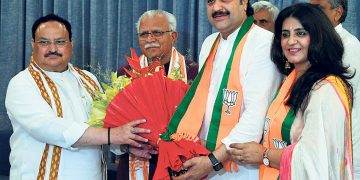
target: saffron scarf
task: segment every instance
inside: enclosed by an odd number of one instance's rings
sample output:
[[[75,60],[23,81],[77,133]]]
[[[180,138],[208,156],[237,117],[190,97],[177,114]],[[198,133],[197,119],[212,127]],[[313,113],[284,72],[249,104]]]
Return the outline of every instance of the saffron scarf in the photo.
[[[214,104],[212,117],[206,142],[206,148],[211,151],[213,151],[220,146],[222,140],[239,121],[242,102],[242,91],[239,74],[240,66],[240,61],[243,48],[246,41],[249,30],[253,27],[253,17],[249,16],[244,22],[238,33],[233,46],[230,57],[227,63],[225,71],[223,75],[219,90]],[[220,41],[220,34],[219,34],[212,47],[208,57],[201,70],[170,121],[167,131],[161,135],[161,138],[166,141],[171,141],[172,138],[175,139],[183,138],[188,139],[195,139],[200,131],[205,112],[210,83],[211,75],[216,52]],[[225,165],[226,170],[230,171],[231,169],[229,160]],[[236,164],[234,167],[237,170]]]
[[[276,97],[271,104],[268,110],[265,123],[263,139],[262,145],[267,148],[278,149],[283,149],[287,146],[291,144],[290,139],[290,129],[295,117],[292,108],[286,105],[286,103],[289,97],[291,90],[296,78],[296,73],[294,69],[288,76],[282,85]],[[260,180],[264,179],[268,179],[273,180],[277,179],[279,175],[279,170],[274,168],[269,167],[261,164],[259,170],[259,178]]]
[[[343,80],[335,76],[331,75],[323,79],[332,85],[336,92],[343,106],[346,115],[346,119],[344,123],[345,125],[344,146],[344,154],[343,161],[341,165],[342,169],[341,170],[341,177],[348,179],[354,179],[352,152],[351,123],[351,112],[352,104],[350,96],[347,87],[343,81]],[[280,165],[280,178],[283,180],[291,180],[292,159],[292,155],[295,148],[297,144],[293,144],[284,149],[282,155]]]
[[[32,57],[28,69],[32,77],[36,83],[39,89],[41,94],[44,99],[49,105],[56,112],[58,117],[63,117],[63,114],[60,97],[57,90],[55,84],[44,72],[35,62]],[[41,180],[45,179],[46,163],[48,155],[49,147],[53,146],[52,160],[51,161],[49,179],[52,180],[56,180],[58,176],[59,167],[60,165],[61,147],[52,145],[46,144],[41,160],[38,173],[37,180]],[[100,90],[95,81],[93,80],[87,75],[78,68],[69,64],[68,66],[73,74],[79,74],[75,76],[82,82],[81,84],[86,90],[92,98],[95,98],[94,90]],[[44,84],[48,85],[49,89],[46,88]]]
[[[180,78],[178,79],[180,79],[186,83],[187,83],[187,76],[185,60],[184,56],[175,49],[177,48],[172,47],[172,54],[170,59],[170,63],[168,73],[167,72],[169,79],[172,75],[176,75],[179,74]],[[143,69],[143,67],[147,67],[149,63],[147,57],[143,55],[141,55],[140,58],[140,65]]]

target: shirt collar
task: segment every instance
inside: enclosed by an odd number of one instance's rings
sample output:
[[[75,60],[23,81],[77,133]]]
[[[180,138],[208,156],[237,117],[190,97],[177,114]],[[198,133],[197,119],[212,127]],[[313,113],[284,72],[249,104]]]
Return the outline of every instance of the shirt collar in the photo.
[[[71,69],[67,68],[68,69],[63,72],[55,72],[47,71],[43,69],[42,69],[46,75],[47,75],[51,78],[54,78],[61,79],[70,74],[70,70]]]
[[[343,28],[341,23],[339,24],[335,27],[335,30],[338,32],[342,31]]]
[[[224,39],[221,35],[221,41],[228,42],[234,42],[241,27],[242,26],[239,27],[226,38],[228,39]]]

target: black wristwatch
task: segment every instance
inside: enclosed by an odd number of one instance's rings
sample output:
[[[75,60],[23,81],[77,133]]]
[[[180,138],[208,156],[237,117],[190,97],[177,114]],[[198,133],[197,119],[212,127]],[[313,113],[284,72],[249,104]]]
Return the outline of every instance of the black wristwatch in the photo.
[[[212,154],[214,153],[210,153],[208,156],[212,164],[214,170],[217,171],[221,170],[223,167],[222,163],[218,161],[214,155]]]

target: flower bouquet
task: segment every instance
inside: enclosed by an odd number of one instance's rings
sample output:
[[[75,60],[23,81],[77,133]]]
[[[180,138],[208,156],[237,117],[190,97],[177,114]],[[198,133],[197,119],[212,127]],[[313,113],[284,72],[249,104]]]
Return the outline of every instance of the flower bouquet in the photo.
[[[146,128],[151,130],[151,134],[143,134],[142,136],[148,139],[150,144],[156,147],[159,138],[159,134],[165,132],[169,121],[177,106],[188,89],[187,85],[181,81],[174,81],[164,76],[164,74],[160,71],[152,74],[152,75],[135,79],[126,87],[115,96],[107,108],[104,123],[104,127],[113,127],[120,126],[137,119],[147,119],[146,123],[139,125],[139,127]]]
[[[120,126],[137,119],[147,119],[146,123],[138,125],[140,127],[150,129],[152,133],[146,134],[140,134],[145,138],[149,139],[149,143],[156,148],[160,147],[157,167],[153,179],[171,179],[168,170],[170,169],[171,175],[182,173],[187,171],[182,169],[183,162],[194,157],[202,155],[206,155],[210,153],[205,147],[201,146],[199,138],[184,137],[168,134],[167,130],[169,122],[178,106],[190,87],[182,81],[182,77],[179,72],[180,70],[175,70],[166,77],[164,70],[159,62],[155,61],[149,66],[145,67],[141,67],[139,58],[133,50],[131,50],[131,58],[126,57],[132,70],[123,69],[129,74],[130,78],[124,76],[116,77],[115,73],[112,73],[112,86],[104,86],[105,93],[97,92],[98,98],[94,101],[92,109],[92,116],[89,122],[90,126],[103,127],[113,127]],[[160,138],[160,135],[167,138]]]
[[[140,65],[140,61],[134,50],[131,49],[131,57],[125,57],[133,70],[124,70],[131,76],[129,77],[124,76],[116,77],[115,73],[112,73],[112,85],[108,86],[103,84],[105,93],[97,92],[98,98],[94,101],[91,112],[92,117],[89,121],[90,126],[101,127],[114,127],[121,126],[131,121],[139,119],[147,119],[146,123],[139,125],[139,127],[150,129],[152,133],[146,134],[140,134],[145,138],[149,139],[149,143],[155,147],[157,147],[157,143],[160,134],[166,131],[166,128],[171,117],[175,110],[187,91],[189,86],[180,80],[174,80],[165,76],[165,73],[162,67],[158,61],[153,62],[151,65],[143,68]]]

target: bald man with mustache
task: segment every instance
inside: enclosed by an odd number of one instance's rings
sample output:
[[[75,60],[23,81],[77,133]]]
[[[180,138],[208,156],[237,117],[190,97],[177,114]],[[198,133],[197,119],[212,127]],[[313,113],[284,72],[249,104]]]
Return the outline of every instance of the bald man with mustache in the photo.
[[[140,57],[142,67],[146,67],[156,60],[160,62],[164,66],[166,74],[168,75],[178,68],[184,68],[179,72],[185,72],[181,75],[181,79],[186,83],[191,84],[198,72],[198,65],[193,61],[186,59],[182,54],[178,52],[174,46],[177,40],[178,34],[176,31],[176,19],[174,15],[162,10],[150,10],[143,13],[136,24],[138,41],[142,54]],[[150,147],[150,145],[144,145],[142,149],[133,147],[127,148],[122,147],[122,151],[126,151],[126,153],[120,155],[118,170],[118,179],[145,179],[148,173],[148,178],[152,179],[157,163],[157,152]],[[127,65],[118,69],[118,76],[126,74],[124,68],[130,69],[130,65]],[[129,164],[132,164],[136,166],[135,168],[129,168]]]

